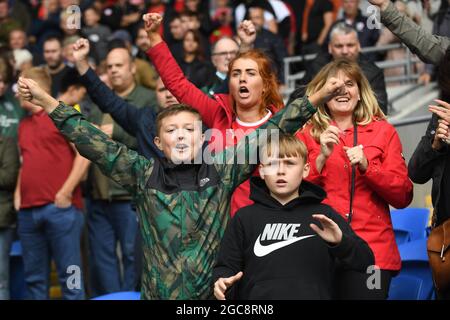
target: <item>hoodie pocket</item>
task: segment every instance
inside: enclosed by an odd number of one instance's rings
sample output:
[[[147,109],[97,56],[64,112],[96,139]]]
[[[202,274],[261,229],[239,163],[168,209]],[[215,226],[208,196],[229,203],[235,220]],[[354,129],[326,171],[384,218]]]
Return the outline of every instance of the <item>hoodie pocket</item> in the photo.
[[[273,279],[256,282],[254,286],[251,289],[248,298],[251,300],[307,300],[330,299],[329,294],[325,292],[322,292],[317,284],[309,283],[303,281],[298,278],[284,278],[280,279]]]

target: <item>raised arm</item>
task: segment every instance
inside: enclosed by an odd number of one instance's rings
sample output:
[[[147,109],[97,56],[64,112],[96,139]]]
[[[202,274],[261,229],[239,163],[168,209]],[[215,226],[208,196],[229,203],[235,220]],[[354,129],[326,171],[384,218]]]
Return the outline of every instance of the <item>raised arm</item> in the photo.
[[[81,155],[99,166],[103,173],[124,187],[133,194],[136,194],[138,186],[138,175],[142,175],[144,170],[150,169],[153,162],[148,160],[141,156],[136,152],[128,149],[125,145],[112,140],[105,134],[83,118],[83,115],[71,107],[57,101],[38,86],[33,80],[29,79],[20,78],[18,83],[20,95],[25,99],[36,105],[41,106],[49,115],[57,127],[66,138],[74,144]]]
[[[177,99],[181,103],[187,104],[199,111],[203,121],[208,127],[213,128],[215,123],[216,119],[220,118],[219,113],[225,112],[217,101],[211,98],[189,81],[185,77],[181,69],[172,55],[166,43],[162,40],[161,36],[158,32],[159,26],[162,22],[162,18],[159,14],[152,13],[144,15],[145,26],[150,42],[150,48],[147,53],[166,87]]]
[[[412,52],[418,55],[422,61],[436,65],[438,65],[444,56],[447,49],[450,45],[450,38],[444,36],[432,35],[404,14],[398,11],[390,0],[369,0],[369,2],[380,7],[381,15],[381,22],[404,43],[405,43]]]
[[[140,118],[140,113],[138,108],[115,94],[95,73],[89,66],[87,59],[89,51],[89,41],[86,39],[79,39],[73,46],[73,53],[75,60],[76,67],[91,99],[100,109],[103,113],[109,113],[116,122],[126,131],[132,136],[136,136],[137,124]],[[156,119],[156,115],[150,106],[147,106],[148,110],[152,117]]]

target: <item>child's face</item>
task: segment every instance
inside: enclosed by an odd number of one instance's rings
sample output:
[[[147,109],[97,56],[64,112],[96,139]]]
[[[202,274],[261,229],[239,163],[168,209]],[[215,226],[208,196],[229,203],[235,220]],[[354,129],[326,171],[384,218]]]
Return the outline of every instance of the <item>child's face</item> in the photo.
[[[201,149],[204,139],[201,122],[198,116],[190,112],[184,112],[184,111],[162,119],[160,128],[157,137],[155,137],[155,143],[159,149],[163,152],[166,158],[171,160],[174,163],[192,163],[192,161]]]
[[[272,195],[278,199],[289,199],[294,196],[298,196],[298,190],[302,180],[308,176],[310,168],[309,164],[304,161],[302,157],[298,156],[293,157],[286,157],[282,158],[274,157],[267,157],[260,166],[260,177],[264,180]]]

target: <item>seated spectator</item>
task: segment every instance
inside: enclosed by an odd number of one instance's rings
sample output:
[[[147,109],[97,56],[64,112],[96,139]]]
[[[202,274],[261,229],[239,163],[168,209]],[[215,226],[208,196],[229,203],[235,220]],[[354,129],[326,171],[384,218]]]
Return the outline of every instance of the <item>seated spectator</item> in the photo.
[[[361,68],[364,74],[367,78],[376,96],[381,109],[387,115],[387,95],[383,72],[373,63],[368,60],[364,55],[360,53],[361,48],[358,39],[356,31],[344,23],[340,23],[334,27],[330,34],[330,42],[328,46],[328,53],[321,53],[312,61],[306,65],[307,69],[304,78],[301,79],[301,86],[296,89],[291,95],[289,100],[292,101],[296,97],[304,95],[305,86],[328,62],[341,58],[345,58],[357,62]]]
[[[99,23],[101,18],[101,12],[95,7],[93,6],[86,9],[83,14],[84,26],[81,30],[82,35],[87,38],[93,44],[94,54],[95,58],[99,61],[104,60],[108,52],[108,39],[111,34],[111,30],[106,26]]]
[[[212,14],[212,21],[215,28],[212,33],[209,39],[210,43],[215,43],[223,37],[233,37],[232,18],[233,20],[232,14],[232,10],[229,4],[229,0],[216,0],[216,8]]]
[[[0,0],[0,46],[3,45],[7,45],[8,43],[8,37],[11,30],[24,27],[21,22],[21,21],[11,18],[10,14],[10,10],[9,1],[7,0]]]
[[[248,18],[248,9],[250,6],[259,7],[263,9],[264,13],[263,12],[264,18],[264,28],[270,31],[275,34],[279,33],[278,32],[278,25],[276,20],[275,13],[273,8],[267,1],[263,0],[264,1],[258,0],[241,0],[239,4],[235,7],[234,12],[234,16],[235,28],[237,29],[242,21]]]

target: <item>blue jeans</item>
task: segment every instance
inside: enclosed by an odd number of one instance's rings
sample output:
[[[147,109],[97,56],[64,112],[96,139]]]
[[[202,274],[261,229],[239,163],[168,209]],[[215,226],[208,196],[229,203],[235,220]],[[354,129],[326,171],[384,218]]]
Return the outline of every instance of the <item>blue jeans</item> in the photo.
[[[98,200],[91,200],[87,202],[88,204],[88,214],[87,218],[89,235],[89,246],[90,250],[89,259],[92,295],[95,296],[122,291],[134,291],[136,285],[137,279],[135,267],[135,242],[138,229],[137,216],[131,205],[131,201],[115,201],[111,202]],[[121,280],[120,265],[119,259],[117,255],[117,243],[119,242],[122,254],[123,280]]]
[[[83,214],[73,206],[63,209],[56,207],[53,203],[43,206],[20,210],[18,214],[18,232],[22,246],[26,286],[27,286],[27,299],[44,300],[49,299],[49,286],[50,264],[52,255],[55,262],[59,280],[62,290],[63,298],[69,300],[81,300],[85,298],[83,279],[81,269],[81,253],[80,242],[84,219]]]
[[[10,296],[9,291],[9,266],[10,260],[9,256],[13,235],[13,228],[0,228],[0,300],[9,300]]]

